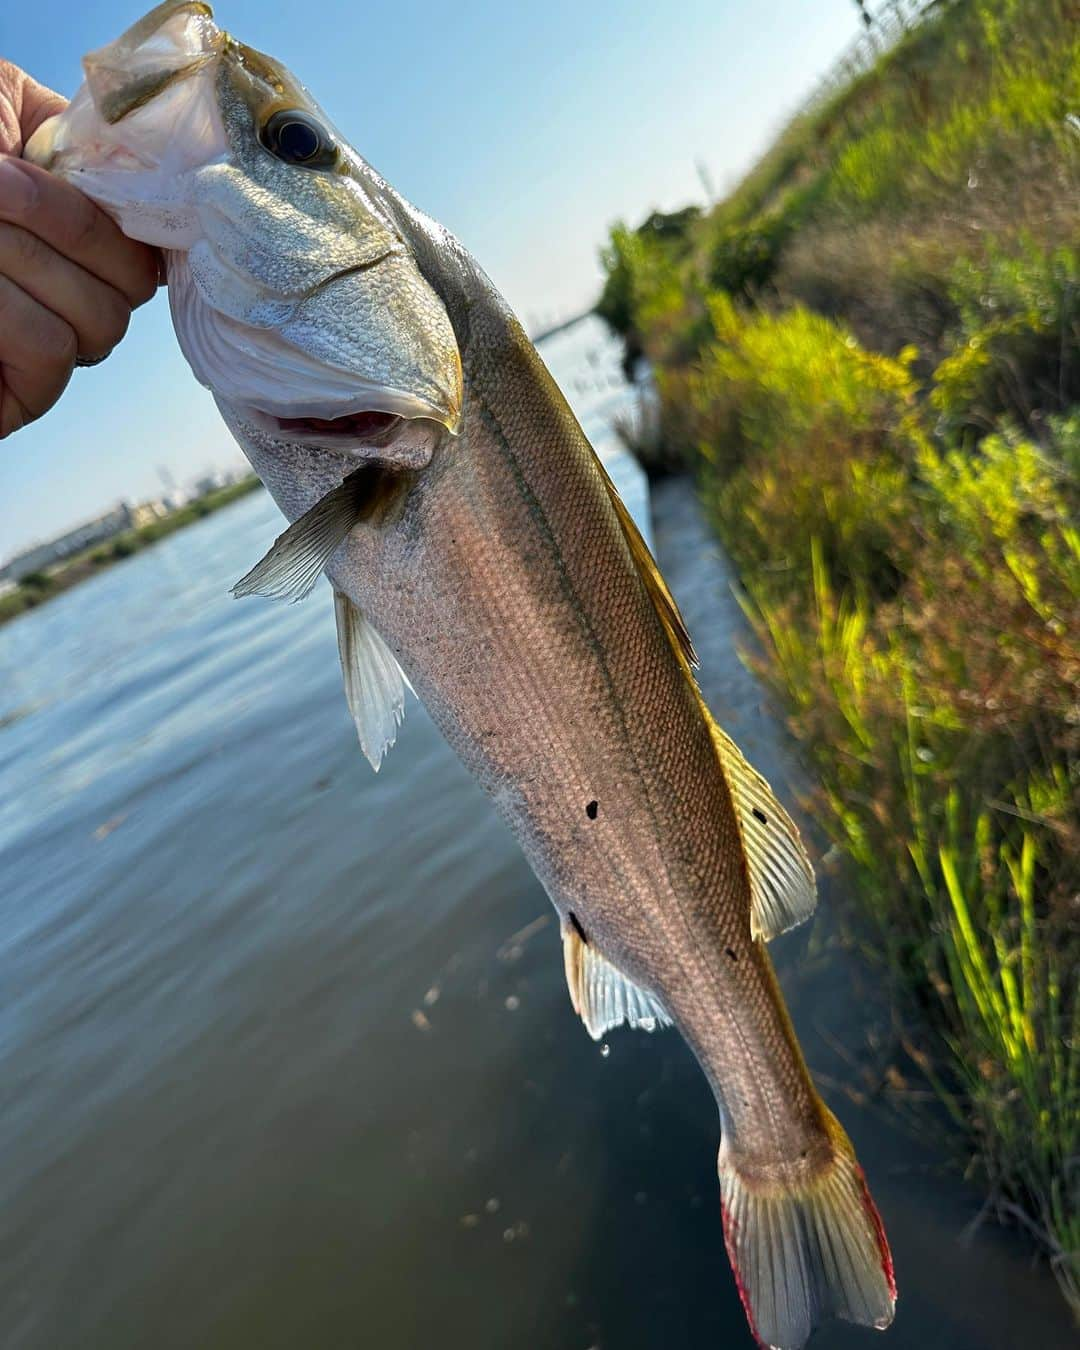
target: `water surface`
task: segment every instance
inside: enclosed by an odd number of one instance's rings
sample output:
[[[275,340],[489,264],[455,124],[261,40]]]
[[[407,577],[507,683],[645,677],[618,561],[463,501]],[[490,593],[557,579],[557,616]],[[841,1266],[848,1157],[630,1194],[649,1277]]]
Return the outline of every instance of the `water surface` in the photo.
[[[699,1071],[675,1034],[613,1033],[606,1057],[569,1010],[553,913],[512,840],[415,703],[379,776],[363,760],[343,702],[328,588],[292,607],[226,594],[281,528],[277,510],[262,492],[170,538],[0,630],[0,1344],[7,1350],[351,1349],[675,1350],[750,1344],[723,1250],[715,1174],[717,1115]],[[962,1241],[980,1197],[940,1174],[941,1156],[900,1132],[882,1112],[831,1094],[864,1160],[892,1236],[903,1297],[887,1342],[846,1327],[828,1329],[815,1346],[982,1347],[1069,1345],[1069,1326],[1049,1277],[1028,1270],[1024,1244],[988,1228]],[[778,783],[795,775],[789,750],[761,691],[733,655],[738,619],[726,572],[683,484],[655,494],[657,545],[703,656],[706,694],[751,755]],[[784,947],[783,972],[812,1063],[834,1079],[856,1072],[869,1012],[858,969],[798,938]],[[627,402],[613,349],[590,322],[551,341],[546,354],[597,442]]]

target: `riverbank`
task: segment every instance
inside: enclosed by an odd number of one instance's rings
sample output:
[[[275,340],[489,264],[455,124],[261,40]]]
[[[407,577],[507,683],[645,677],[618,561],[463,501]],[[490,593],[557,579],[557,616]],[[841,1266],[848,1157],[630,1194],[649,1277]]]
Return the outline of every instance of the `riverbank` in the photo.
[[[0,625],[85,581],[106,569],[261,487],[259,479],[253,474],[239,481],[203,494],[174,511],[143,526],[124,531],[52,568],[30,573],[19,582],[14,590],[0,596]]]
[[[655,468],[690,466],[741,580],[740,593],[761,644],[760,671],[785,702],[814,774],[814,812],[849,865],[860,930],[891,981],[909,1066],[946,1104],[971,1173],[982,1178],[989,1210],[1023,1227],[1048,1256],[1067,1299],[1080,1310],[1080,1008],[1076,909],[1080,824],[1076,690],[1080,667],[1080,257],[1075,248],[1080,180],[1080,137],[1070,117],[1080,97],[1080,47],[1068,4],[934,5],[889,54],[793,122],[742,185],[710,213],[685,212],[612,234],[601,314],[653,363],[659,396],[658,420],[640,447]]]

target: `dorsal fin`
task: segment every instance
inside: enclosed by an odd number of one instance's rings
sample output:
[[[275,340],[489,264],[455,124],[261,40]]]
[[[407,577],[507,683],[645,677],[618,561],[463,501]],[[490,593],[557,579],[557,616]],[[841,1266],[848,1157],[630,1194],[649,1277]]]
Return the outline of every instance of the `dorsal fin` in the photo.
[[[766,779],[751,766],[731,739],[705,710],[739,825],[751,888],[751,937],[769,940],[810,918],[816,905],[816,885],[813,867],[803,846],[797,826],[775,796]]]
[[[671,1019],[655,997],[630,981],[590,943],[571,915],[571,921],[563,921],[562,930],[565,973],[572,1006],[593,1039],[598,1040],[609,1030],[624,1023],[648,1031],[672,1025]]]
[[[651,552],[602,463],[597,455],[596,462],[626,539],[634,562],[649,595],[677,651],[688,666],[695,669],[698,665],[698,658],[684,620]]]
[[[598,456],[596,461],[630,549],[634,562],[701,704],[734,805],[748,871],[751,893],[751,936],[768,940],[810,918],[816,905],[816,886],[813,868],[800,839],[799,830],[775,796],[766,780],[748,763],[734,742],[716,723],[700,695],[691,672],[699,662],[683,618],[650,551]]]

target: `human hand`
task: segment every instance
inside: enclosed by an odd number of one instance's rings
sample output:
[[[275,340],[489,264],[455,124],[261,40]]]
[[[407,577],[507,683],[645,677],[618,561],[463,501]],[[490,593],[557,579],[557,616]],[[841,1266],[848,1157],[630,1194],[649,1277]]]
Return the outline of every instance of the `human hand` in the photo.
[[[46,412],[62,394],[76,361],[91,363],[106,356],[125,334],[132,309],[152,298],[158,284],[159,256],[155,250],[126,238],[111,219],[76,188],[19,158],[26,141],[46,119],[64,108],[66,100],[42,86],[12,64],[0,59],[0,440]]]

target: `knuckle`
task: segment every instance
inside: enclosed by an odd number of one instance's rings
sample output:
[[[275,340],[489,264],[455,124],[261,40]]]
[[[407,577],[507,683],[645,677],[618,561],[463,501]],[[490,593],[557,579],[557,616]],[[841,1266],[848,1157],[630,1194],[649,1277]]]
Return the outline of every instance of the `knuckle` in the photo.
[[[132,294],[135,305],[143,305],[153,298],[157,291],[159,282],[159,263],[158,254],[147,249],[140,257],[139,263],[134,271]]]
[[[11,390],[4,387],[2,379],[0,377],[0,440],[6,439],[35,419],[38,414],[32,413],[14,394]]]
[[[8,284],[6,279],[0,275],[0,304],[0,329],[10,331],[16,322],[18,313],[17,300],[19,293],[13,285]]]
[[[95,344],[95,350],[85,354],[90,355],[100,355],[112,350],[125,335],[130,321],[131,307],[119,293],[111,292],[102,302],[96,314],[95,334],[98,340]]]
[[[46,247],[38,236],[28,229],[3,222],[0,226],[0,251],[9,258],[14,266],[26,272],[37,271],[44,261]]]
[[[72,196],[70,203],[66,203],[62,223],[65,244],[76,252],[83,252],[94,245],[100,226],[101,214],[91,201],[80,192]]]
[[[42,317],[35,326],[33,346],[42,364],[59,369],[63,369],[72,367],[78,354],[78,339],[74,329],[66,322],[51,314]]]

